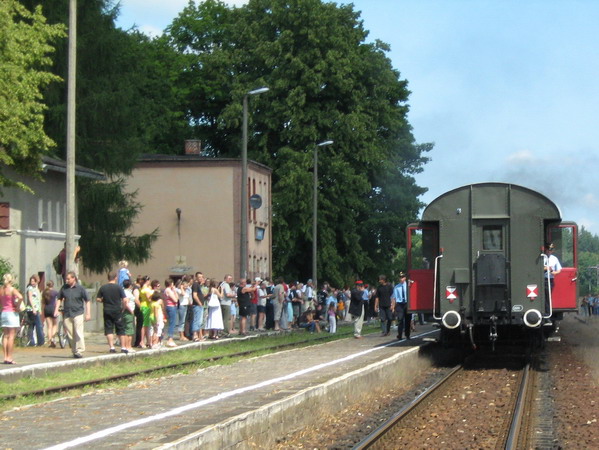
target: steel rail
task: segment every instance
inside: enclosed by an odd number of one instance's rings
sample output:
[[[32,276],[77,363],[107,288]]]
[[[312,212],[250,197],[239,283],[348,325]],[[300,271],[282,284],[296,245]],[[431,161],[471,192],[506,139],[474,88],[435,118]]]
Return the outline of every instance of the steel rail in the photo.
[[[91,380],[51,387],[0,396],[0,402],[4,401],[13,400],[20,397],[28,396],[39,397],[54,393],[63,392],[84,387],[97,385],[108,382],[131,378],[137,376],[165,370],[221,360],[227,358],[232,358],[241,357],[269,350],[279,350],[285,348],[293,347],[308,343],[317,342],[330,339],[330,335],[312,339],[273,346],[269,346],[235,353],[216,356],[212,356],[189,361],[185,361],[141,370],[108,376]],[[353,330],[352,332],[347,335],[353,334]]]
[[[512,450],[518,448],[518,444],[523,421],[525,418],[526,406],[526,402],[531,382],[530,381],[532,369],[530,363],[527,363],[523,375],[519,390],[509,431],[504,448],[507,450]]]
[[[433,384],[403,408],[386,421],[365,438],[353,447],[353,450],[364,450],[369,448],[377,442],[391,429],[399,422],[409,414],[419,405],[442,386],[463,370],[464,366],[462,365],[458,365],[451,369],[447,375]]]

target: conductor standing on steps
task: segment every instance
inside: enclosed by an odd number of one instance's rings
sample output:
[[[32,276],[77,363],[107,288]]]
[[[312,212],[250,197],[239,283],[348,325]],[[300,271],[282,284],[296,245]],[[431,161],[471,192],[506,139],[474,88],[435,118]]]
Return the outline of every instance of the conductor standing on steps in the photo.
[[[561,272],[562,268],[558,258],[554,254],[554,244],[549,242],[545,244],[544,266],[545,276],[545,311],[547,315],[550,313],[549,289],[553,292],[554,286],[554,277]],[[547,281],[549,285],[549,288],[548,290],[547,286]]]

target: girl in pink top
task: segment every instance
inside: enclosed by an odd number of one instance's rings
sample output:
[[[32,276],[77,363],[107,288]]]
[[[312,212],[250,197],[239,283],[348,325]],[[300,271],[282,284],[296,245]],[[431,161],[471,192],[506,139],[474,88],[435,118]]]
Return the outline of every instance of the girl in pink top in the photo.
[[[13,279],[11,274],[5,274],[3,277],[3,284],[0,288],[0,301],[1,307],[0,326],[2,326],[4,334],[2,342],[4,357],[4,364],[16,364],[12,356],[14,345],[14,341],[17,330],[20,326],[19,314],[20,304],[23,300],[23,297],[19,291],[12,286]]]

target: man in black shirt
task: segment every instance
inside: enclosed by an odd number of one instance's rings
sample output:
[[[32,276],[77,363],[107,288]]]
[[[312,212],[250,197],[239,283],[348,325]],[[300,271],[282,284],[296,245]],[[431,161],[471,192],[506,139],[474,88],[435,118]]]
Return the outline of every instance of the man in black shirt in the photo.
[[[195,341],[200,341],[204,339],[203,326],[205,299],[202,291],[202,287],[205,283],[205,279],[202,272],[196,272],[195,276],[195,280],[192,286],[192,316],[193,318],[191,326],[191,338]]]
[[[100,287],[97,296],[97,302],[103,303],[104,333],[106,337],[110,353],[116,353],[114,346],[114,331],[119,337],[122,344],[124,342],[125,328],[122,315],[127,300],[123,287],[117,284],[117,272],[111,271],[108,275],[108,283]],[[122,348],[122,353],[128,353],[127,348]]]
[[[375,301],[375,312],[378,312],[381,320],[382,336],[390,336],[391,323],[393,319],[394,303],[392,303],[391,299],[393,292],[393,286],[387,282],[387,279],[385,275],[379,275],[379,286],[377,287]]]
[[[84,329],[84,321],[89,321],[91,318],[91,310],[86,290],[78,283],[76,275],[72,270],[66,273],[66,282],[59,292],[55,308],[55,316],[57,316],[62,305],[63,313],[63,322],[71,345],[74,358],[81,358],[82,354],[85,350]]]
[[[250,279],[241,279],[239,285],[237,292],[237,299],[239,307],[239,312],[240,321],[239,325],[240,329],[238,334],[242,336],[247,336],[247,319],[250,315],[251,300],[257,288],[256,284],[252,284]]]

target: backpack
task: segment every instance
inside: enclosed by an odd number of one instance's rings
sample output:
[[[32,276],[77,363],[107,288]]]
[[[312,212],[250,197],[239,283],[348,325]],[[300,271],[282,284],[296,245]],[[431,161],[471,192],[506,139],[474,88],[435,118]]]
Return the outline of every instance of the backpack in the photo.
[[[60,262],[60,255],[58,255],[53,259],[52,264],[52,265],[54,269],[57,274],[62,274],[62,266]]]

